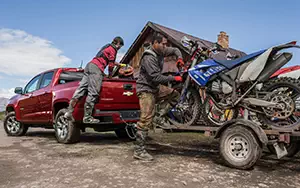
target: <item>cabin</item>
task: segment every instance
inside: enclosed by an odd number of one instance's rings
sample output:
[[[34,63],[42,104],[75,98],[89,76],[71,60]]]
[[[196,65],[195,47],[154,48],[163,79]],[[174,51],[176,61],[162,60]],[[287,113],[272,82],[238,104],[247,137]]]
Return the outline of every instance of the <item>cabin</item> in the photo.
[[[182,53],[185,62],[190,58],[191,54],[186,48],[181,45],[181,41],[182,37],[186,36],[191,39],[195,41],[201,41],[202,44],[206,46],[212,47],[215,42],[208,41],[185,33],[180,31],[175,30],[152,22],[148,22],[137,37],[126,53],[121,60],[120,63],[130,64],[134,69],[134,77],[137,77],[139,73],[139,66],[140,60],[146,46],[149,46],[151,43],[151,38],[154,32],[159,32],[163,34],[168,40],[168,46],[176,47],[180,49]],[[213,58],[222,59],[226,59],[227,56],[231,56],[235,55],[242,56],[247,55],[243,52],[235,49],[229,48],[229,36],[222,30],[218,36],[217,43],[221,45],[225,50],[225,51],[219,54],[215,54]],[[177,68],[175,64],[177,58],[172,56],[164,58],[164,65],[163,72],[176,72]]]

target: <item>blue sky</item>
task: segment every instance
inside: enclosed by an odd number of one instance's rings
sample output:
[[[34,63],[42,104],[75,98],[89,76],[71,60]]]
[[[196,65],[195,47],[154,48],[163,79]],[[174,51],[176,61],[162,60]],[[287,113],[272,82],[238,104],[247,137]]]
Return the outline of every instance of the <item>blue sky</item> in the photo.
[[[38,72],[59,66],[78,67],[82,59],[85,65],[97,52],[101,46],[111,41],[114,36],[119,35],[125,39],[125,46],[121,49],[120,54],[125,53],[128,48],[148,21],[150,21],[191,34],[210,41],[215,41],[220,30],[225,31],[230,35],[230,47],[249,53],[278,44],[294,40],[300,41],[300,0],[288,1],[270,0],[260,1],[256,0],[248,1],[235,0],[195,1],[181,1],[173,0],[159,1],[155,0],[147,1],[98,1],[94,0],[86,1],[81,0],[49,1],[43,0],[39,1],[27,0],[20,1],[10,0],[2,0],[0,7],[0,53],[0,96],[11,95],[12,89],[17,86],[24,86],[27,81]],[[293,50],[295,56],[289,65],[300,63],[300,51]]]

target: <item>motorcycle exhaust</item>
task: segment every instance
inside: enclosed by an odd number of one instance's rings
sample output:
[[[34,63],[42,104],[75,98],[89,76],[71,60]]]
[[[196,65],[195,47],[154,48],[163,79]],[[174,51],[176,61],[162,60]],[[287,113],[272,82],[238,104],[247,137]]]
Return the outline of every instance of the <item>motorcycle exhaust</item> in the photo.
[[[292,54],[292,53],[285,52],[281,54],[275,59],[272,58],[266,65],[264,69],[260,74],[258,78],[259,83],[260,82],[263,82],[269,79],[271,75],[272,75],[283,66],[290,61],[293,55]]]

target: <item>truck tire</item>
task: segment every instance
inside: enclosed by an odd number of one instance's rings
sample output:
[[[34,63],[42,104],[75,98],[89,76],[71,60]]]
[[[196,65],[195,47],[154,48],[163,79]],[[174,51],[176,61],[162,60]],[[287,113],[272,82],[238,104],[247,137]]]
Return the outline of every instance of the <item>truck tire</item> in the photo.
[[[292,157],[297,154],[300,150],[300,142],[298,141],[293,141],[295,142],[291,142],[290,144],[285,144],[286,149],[288,154],[285,156],[289,157]],[[276,154],[276,151],[273,145],[267,145],[267,147],[272,154]]]
[[[8,137],[9,136],[21,136],[25,135],[28,129],[28,126],[16,120],[15,112],[9,112],[6,116],[4,120],[4,129]]]
[[[135,135],[132,135],[130,138],[128,135],[125,129],[126,128],[121,128],[116,130],[115,129],[115,134],[116,134],[118,138],[122,139],[135,140]]]
[[[59,111],[56,115],[55,120],[55,124],[54,126],[55,130],[55,134],[56,138],[59,143],[70,144],[74,143],[79,142],[80,138],[80,128],[76,123],[66,120],[67,119],[63,117],[67,110],[68,109],[64,108],[60,110]]]
[[[220,140],[219,151],[221,156],[227,165],[234,168],[241,169],[248,169],[254,166],[257,161],[261,156],[262,151],[262,147],[257,139],[257,137],[253,131],[241,125],[237,125],[235,126],[231,126],[226,129],[222,134]]]

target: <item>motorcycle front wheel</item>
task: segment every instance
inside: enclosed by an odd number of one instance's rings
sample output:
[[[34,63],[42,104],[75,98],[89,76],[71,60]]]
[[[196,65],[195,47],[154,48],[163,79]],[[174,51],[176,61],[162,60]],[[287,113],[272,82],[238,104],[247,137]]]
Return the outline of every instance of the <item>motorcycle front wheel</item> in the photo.
[[[198,121],[201,113],[201,101],[199,93],[196,89],[192,88],[188,90],[184,100],[180,101],[168,114],[167,118],[171,124],[177,127],[186,127],[197,124]]]
[[[204,100],[203,105],[201,105],[201,110],[202,114],[201,115],[203,120],[203,124],[207,125],[208,126],[214,126],[218,127],[221,126],[228,121],[238,118],[239,112],[237,109],[233,108],[224,110],[225,109],[219,109],[215,104],[213,99],[212,101],[212,96],[208,94],[206,94],[206,98]]]

